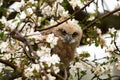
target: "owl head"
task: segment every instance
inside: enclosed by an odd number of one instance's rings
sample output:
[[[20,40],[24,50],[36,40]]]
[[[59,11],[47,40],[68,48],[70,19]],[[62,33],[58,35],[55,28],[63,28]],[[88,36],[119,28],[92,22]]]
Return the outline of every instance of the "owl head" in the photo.
[[[58,37],[59,37],[60,41],[61,39],[63,43],[69,44],[80,43],[80,42],[82,35],[82,31],[81,27],[77,24],[72,23],[68,22],[63,22],[65,23],[61,24],[53,29],[53,33]]]

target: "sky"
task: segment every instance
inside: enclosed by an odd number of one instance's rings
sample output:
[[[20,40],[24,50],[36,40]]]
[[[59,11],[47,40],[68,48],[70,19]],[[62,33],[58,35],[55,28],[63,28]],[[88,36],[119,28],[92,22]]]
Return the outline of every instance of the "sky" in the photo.
[[[104,1],[104,6],[106,10],[111,11],[118,7],[120,7],[120,0],[104,0],[103,1]],[[95,12],[95,4],[93,2],[87,9],[87,11],[91,13]],[[100,0],[98,0],[98,6],[98,10],[101,12],[103,12],[102,2],[101,3],[102,0]],[[97,0],[94,0],[96,1],[97,1]]]

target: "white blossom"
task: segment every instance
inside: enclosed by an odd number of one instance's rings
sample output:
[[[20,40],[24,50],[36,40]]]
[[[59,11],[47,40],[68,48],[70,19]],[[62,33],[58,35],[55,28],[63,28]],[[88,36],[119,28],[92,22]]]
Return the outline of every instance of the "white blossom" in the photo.
[[[26,36],[30,39],[34,39],[36,43],[42,40],[44,36],[38,31],[36,31],[32,28],[29,28],[27,31],[27,32]],[[23,35],[24,35],[24,34],[23,33]]]
[[[85,65],[83,64],[85,63],[79,62],[75,62],[75,65],[74,63],[70,65],[70,67],[69,71],[73,79],[77,80],[78,76],[76,74],[81,72],[82,71],[86,71],[87,69]]]
[[[68,13],[68,11],[63,11],[63,13],[60,14],[62,19],[63,18],[62,20],[64,20],[70,16]],[[64,19],[65,18],[65,19]]]
[[[111,52],[115,50],[117,48],[113,45],[109,45],[106,49],[106,52]]]
[[[85,65],[81,62],[77,62],[73,65],[70,65],[70,71],[73,72],[74,70],[74,74],[75,72],[76,74],[78,69],[82,71],[85,71],[86,70]]]
[[[84,6],[81,2],[80,0],[70,0],[69,2],[72,6],[74,10],[75,8],[75,7],[79,6],[80,8]]]
[[[27,14],[26,15],[25,11],[21,11],[23,12],[19,12],[21,13],[17,15],[19,16],[16,16],[16,19],[22,20],[26,18]]]
[[[87,19],[91,21],[95,19],[95,16],[92,15]]]
[[[3,42],[1,43],[0,44],[0,49],[1,53],[6,52],[8,48],[8,44],[9,46],[8,42]]]
[[[6,18],[3,16],[2,17],[0,20],[1,23],[5,25],[5,27],[9,25]]]
[[[50,6],[46,6],[43,10],[42,8],[42,14],[47,15],[45,16],[50,16],[52,14],[51,10],[52,12],[52,8]]]
[[[89,38],[87,38],[87,42],[90,42],[92,40]]]
[[[2,72],[2,69],[6,66],[4,64],[0,63],[0,72]]]
[[[113,34],[115,34],[113,33],[117,31],[116,30],[113,26],[113,28],[109,28],[108,31]]]
[[[14,79],[15,80],[22,80],[22,77],[18,77],[20,78]]]
[[[60,62],[60,59],[57,55],[53,54],[52,56],[49,54],[47,54],[45,55],[40,58],[40,62],[45,62],[48,66],[49,67],[53,64],[54,66],[55,64]]]
[[[41,49],[37,51],[37,55],[40,57],[41,57],[47,54],[49,55],[51,51],[51,48],[45,47],[46,46],[41,46]]]
[[[94,69],[94,73],[100,75],[111,71],[112,70],[112,66],[108,65],[101,65],[103,66],[99,65],[95,67],[97,68]]]
[[[3,4],[3,0],[0,0],[0,8]]]
[[[56,77],[52,76],[51,74],[47,74],[47,75],[49,79],[50,80],[56,80]]]
[[[53,19],[51,19],[50,22],[50,26],[57,24],[57,22]]]
[[[33,14],[33,12],[32,8],[27,8],[26,11],[27,16]]]
[[[39,2],[35,0],[30,0],[27,2],[31,2],[32,4],[37,3]]]
[[[25,69],[25,75],[26,77],[30,77],[34,75],[33,72],[33,70],[35,70],[39,72],[40,70],[40,65],[38,64],[33,64],[33,62],[30,66]]]
[[[62,3],[64,1],[62,0],[56,0],[57,3]]]
[[[59,16],[63,15],[63,14],[65,10],[62,6],[58,4],[59,5],[56,4],[57,7],[52,8],[54,9],[53,10],[54,13],[57,12],[57,14],[56,16],[58,16],[61,15]],[[56,10],[56,9],[57,8],[57,11],[54,10]]]
[[[78,24],[78,21],[74,19],[70,19],[69,21],[68,19],[68,23]]]
[[[24,0],[21,0],[21,2],[14,2],[9,8],[11,12],[15,10],[15,11],[20,12],[20,8],[23,6],[24,6],[25,3]]]
[[[119,71],[120,69],[120,61],[119,61],[118,62],[117,61],[115,65]]]
[[[62,15],[65,10],[60,4],[58,4],[59,1],[57,1],[53,4],[52,8],[51,6],[46,4],[46,3],[43,4],[41,8],[42,8],[42,14],[45,16],[49,16],[53,15],[57,16]],[[61,2],[63,0],[60,1]]]
[[[42,25],[41,24],[41,21],[42,17],[37,17],[37,21],[36,21],[38,26]]]
[[[7,29],[14,30],[20,22],[20,19],[16,17],[15,19],[8,20],[7,23],[9,25],[5,27],[9,28]],[[18,28],[18,30],[21,29],[21,28],[23,24],[20,24]]]
[[[59,67],[53,66],[53,69],[56,75],[60,70]]]
[[[50,60],[53,65],[55,65],[55,64],[60,62],[60,59],[58,55],[56,54],[54,54],[52,55]]]
[[[101,29],[97,28],[97,33],[100,34],[102,33]]]
[[[47,42],[50,43],[50,47],[53,48],[54,48],[55,45],[57,45],[58,37],[55,37],[53,33],[51,34],[49,34],[46,39]]]

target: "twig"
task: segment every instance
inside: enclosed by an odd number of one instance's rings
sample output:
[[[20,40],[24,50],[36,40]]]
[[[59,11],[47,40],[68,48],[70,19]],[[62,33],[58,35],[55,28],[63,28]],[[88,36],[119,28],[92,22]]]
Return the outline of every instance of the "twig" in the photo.
[[[95,80],[93,79],[97,78],[97,80],[102,80],[99,75],[94,74],[94,75],[91,80]]]
[[[92,60],[92,62],[98,61],[103,59],[107,59],[109,57],[105,57],[101,58]]]
[[[111,76],[111,78],[119,78],[115,80],[119,80],[120,78],[119,74],[117,75]],[[109,80],[109,78],[105,78],[107,79],[102,79],[105,80]]]
[[[64,67],[64,80],[67,80],[67,76],[68,78],[66,67]]]
[[[85,63],[93,68],[95,68],[95,66],[94,66],[86,61],[86,60],[81,59],[81,61]]]
[[[103,15],[95,19],[86,26],[83,30],[85,30],[93,25],[98,21],[105,18],[118,11],[120,11],[120,8],[118,8],[110,12],[106,13]]]
[[[1,77],[0,79],[3,80],[13,80],[17,78],[22,77],[22,73],[17,70],[18,71],[12,71],[14,72],[7,71],[7,73],[2,76]]]
[[[116,43],[116,33],[117,33],[117,31],[115,32],[114,40],[113,41],[114,41],[114,45],[115,45],[117,51],[119,51],[119,53],[120,53],[120,49],[118,47]],[[120,55],[120,54],[119,54]]]
[[[43,71],[43,73],[46,77],[46,80],[49,80],[49,78],[45,70],[46,69],[43,69],[41,65],[39,59],[38,61],[41,71]],[[41,72],[40,71],[40,73],[41,73]]]
[[[60,80],[64,80],[64,77],[58,74],[54,73],[52,74],[54,75],[60,79]]]
[[[32,47],[29,43],[26,38],[21,35],[17,29],[13,30],[10,34],[12,37],[12,38],[22,42],[26,45],[24,46],[28,46],[29,50],[29,54],[27,51],[27,57],[33,62],[34,62],[34,58],[32,57],[35,57],[31,54],[34,52]],[[34,55],[35,55],[35,54],[34,53]]]
[[[16,66],[12,63],[7,60],[0,59],[0,62],[14,69],[15,71],[17,68],[17,66]]]
[[[2,80],[13,80],[14,79],[22,76],[22,73],[20,69],[17,69],[19,68],[12,63],[7,60],[0,59],[0,62],[14,69],[14,71],[12,72],[8,70],[6,70],[4,71],[4,75],[2,76],[1,77]]]

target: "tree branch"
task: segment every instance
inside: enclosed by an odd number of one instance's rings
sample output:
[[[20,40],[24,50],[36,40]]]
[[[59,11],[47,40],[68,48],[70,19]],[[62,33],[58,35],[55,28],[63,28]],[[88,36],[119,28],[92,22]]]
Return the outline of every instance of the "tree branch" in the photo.
[[[114,44],[116,48],[117,52],[118,50],[120,54],[120,49],[118,47],[116,43],[116,33],[118,32],[115,32],[114,40]]]
[[[103,15],[97,18],[96,18],[86,26],[83,30],[85,30],[95,24],[96,22],[105,18],[116,12],[120,11],[120,8],[118,8],[110,12],[106,13]]]
[[[16,66],[12,63],[7,60],[0,59],[0,62],[14,69],[15,71],[17,68],[17,66]]]
[[[1,78],[1,80],[13,80],[17,78],[22,77],[22,73],[18,71],[14,70],[16,71],[10,72],[12,71],[6,71],[6,75],[5,73]]]
[[[89,2],[82,8],[73,13],[70,17],[60,22],[59,22],[56,24],[43,29],[37,29],[38,31],[42,31],[50,29],[56,27],[61,24],[72,18],[74,15],[83,10],[93,2],[95,0],[92,0]]]
[[[14,79],[22,76],[22,75],[21,71],[20,73],[21,69],[17,69],[19,68],[12,63],[7,60],[0,59],[0,62],[14,69],[13,71],[9,70],[4,69],[6,70],[4,70],[4,74],[5,75],[1,76],[1,80],[13,80]]]
[[[30,61],[34,62],[35,61],[33,57],[34,57],[32,54],[34,51],[32,47],[29,43],[25,37],[24,38],[17,29],[13,30],[10,34],[12,37],[12,38],[22,42],[25,44],[25,49],[27,45],[29,49],[29,54],[27,51],[26,54]],[[34,55],[35,55],[35,54],[34,53]]]

